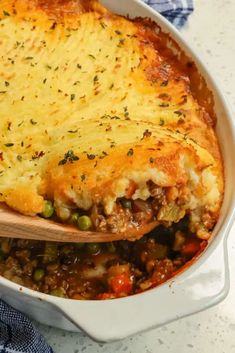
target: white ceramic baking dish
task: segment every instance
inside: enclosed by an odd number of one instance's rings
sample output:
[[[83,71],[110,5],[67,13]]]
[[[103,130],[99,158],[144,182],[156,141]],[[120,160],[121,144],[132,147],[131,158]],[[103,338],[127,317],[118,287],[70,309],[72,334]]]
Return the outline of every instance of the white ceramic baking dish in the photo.
[[[138,0],[104,0],[103,4],[115,12],[124,15],[149,17],[159,24],[163,32],[170,33],[171,37],[177,42],[191,60],[195,62],[201,75],[206,79],[208,87],[213,93],[215,104],[214,109],[218,119],[217,130],[224,160],[226,185],[224,201],[219,221],[214,231],[214,237],[208,248],[192,266],[171,280],[159,287],[138,295],[121,299],[105,301],[80,301],[58,298],[24,288],[5,279],[0,277],[0,297],[16,308],[42,323],[73,331],[83,330],[94,339],[101,341],[111,341],[121,339],[139,332],[163,325],[177,319],[205,309],[221,301],[229,291],[229,274],[226,243],[227,237],[233,221],[235,201],[235,185],[234,181],[235,169],[235,133],[231,113],[216,83],[196,54],[185,42],[178,31],[161,16]]]

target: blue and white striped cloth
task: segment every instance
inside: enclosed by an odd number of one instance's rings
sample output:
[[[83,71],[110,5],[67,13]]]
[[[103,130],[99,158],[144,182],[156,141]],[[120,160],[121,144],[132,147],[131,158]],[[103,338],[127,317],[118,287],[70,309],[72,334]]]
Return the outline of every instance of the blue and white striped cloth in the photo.
[[[52,349],[46,342],[28,318],[4,302],[0,300],[0,353],[53,353]],[[177,28],[181,28],[186,22],[188,17],[193,10],[193,0],[142,0],[147,4],[159,12],[175,25]]]
[[[189,15],[192,13],[193,9],[193,0],[143,0],[143,1],[154,9],[159,12],[171,22],[179,29],[185,24],[187,20]]]

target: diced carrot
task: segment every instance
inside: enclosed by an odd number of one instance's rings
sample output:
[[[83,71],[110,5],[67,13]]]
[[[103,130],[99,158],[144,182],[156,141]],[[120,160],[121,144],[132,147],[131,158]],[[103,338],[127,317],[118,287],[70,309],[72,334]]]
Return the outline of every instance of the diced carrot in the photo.
[[[181,250],[181,254],[185,256],[191,257],[195,255],[200,249],[200,242],[195,239],[191,239],[183,245]]]
[[[123,273],[121,274],[116,276],[111,279],[110,284],[111,288],[114,293],[118,295],[123,294],[129,294],[132,290],[133,284],[131,279],[129,275],[125,273]]]

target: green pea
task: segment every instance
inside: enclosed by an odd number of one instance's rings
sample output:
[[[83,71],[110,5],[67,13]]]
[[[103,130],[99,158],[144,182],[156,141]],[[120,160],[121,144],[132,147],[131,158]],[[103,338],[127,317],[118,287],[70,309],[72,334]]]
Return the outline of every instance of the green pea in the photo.
[[[111,253],[115,253],[116,251],[116,247],[113,242],[109,242],[111,243],[107,243],[106,246],[107,246],[107,250]]]
[[[45,200],[44,203],[44,208],[41,214],[42,217],[47,218],[51,218],[54,213],[54,207],[52,202],[48,200]]]
[[[53,290],[50,292],[50,296],[51,295],[59,297],[63,297],[61,298],[65,297],[65,292],[63,288],[57,288]]]
[[[101,248],[100,244],[96,243],[88,243],[86,246],[87,252],[91,254],[97,254],[101,249]]]
[[[73,213],[70,219],[70,222],[74,224],[77,224],[78,222],[79,217],[79,213],[78,212],[74,212],[76,213]]]
[[[76,243],[74,244],[76,248],[81,249],[86,245],[83,243]]]
[[[44,269],[41,269],[39,268],[35,270],[33,275],[33,279],[37,282],[41,281],[45,275],[45,273]]]
[[[120,202],[121,202],[121,203],[124,208],[128,208],[131,209],[132,208],[132,204],[131,200],[130,200],[123,198],[122,198]]]
[[[85,215],[83,216],[82,216],[78,218],[78,222],[77,223],[80,230],[85,231],[90,229],[92,225],[92,222],[90,217]]]

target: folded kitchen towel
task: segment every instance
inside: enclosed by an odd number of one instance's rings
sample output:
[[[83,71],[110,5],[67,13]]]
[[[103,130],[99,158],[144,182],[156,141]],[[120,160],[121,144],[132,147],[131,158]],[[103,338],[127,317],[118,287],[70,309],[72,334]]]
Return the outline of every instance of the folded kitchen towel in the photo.
[[[29,319],[19,312],[11,307],[7,304],[0,300],[0,352],[3,353],[53,353],[52,349],[47,344],[44,339],[36,329]]]
[[[48,345],[32,323],[28,318],[18,311],[14,309],[4,302],[0,300],[0,353],[53,353],[52,348]],[[193,10],[193,0],[142,0],[147,4],[167,18],[170,21],[178,28],[182,27],[186,22],[188,17]]]
[[[143,1],[154,9],[159,12],[171,22],[178,28],[180,28],[185,24],[187,20],[189,15],[192,13],[193,9],[193,0],[143,0]]]

